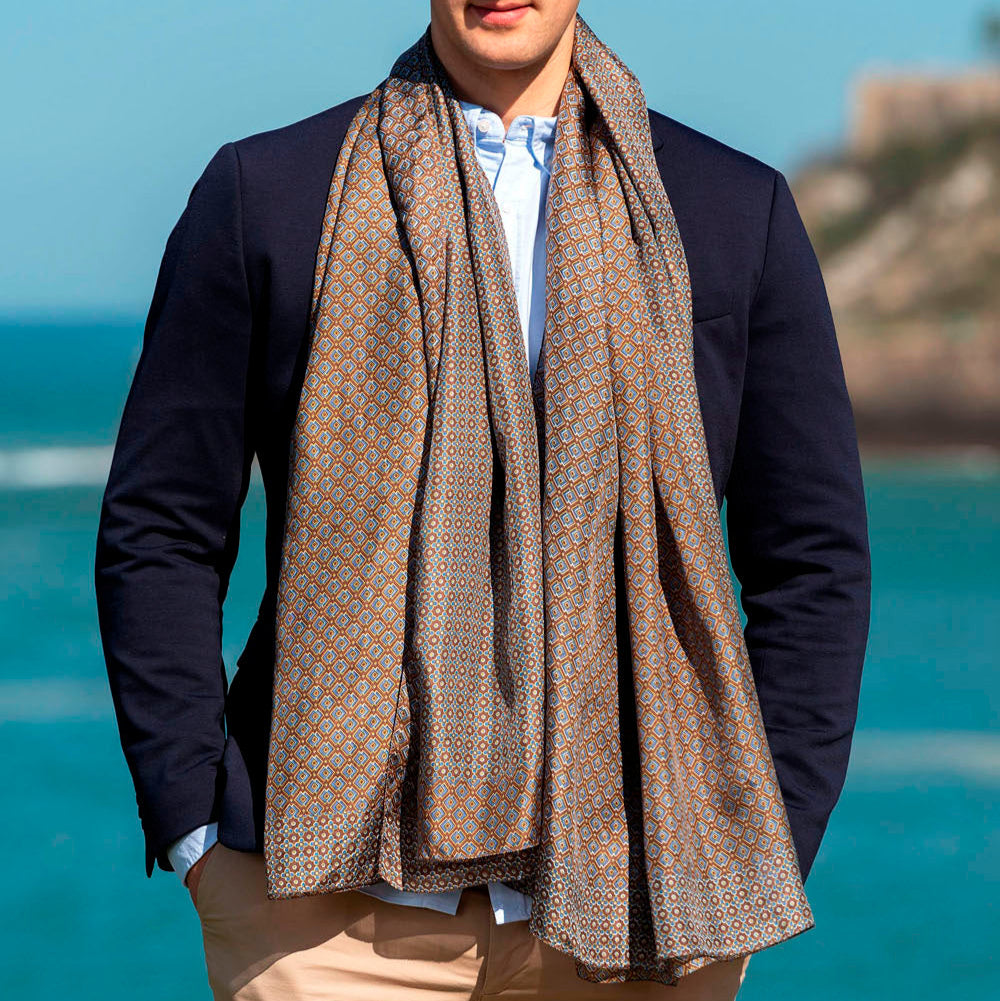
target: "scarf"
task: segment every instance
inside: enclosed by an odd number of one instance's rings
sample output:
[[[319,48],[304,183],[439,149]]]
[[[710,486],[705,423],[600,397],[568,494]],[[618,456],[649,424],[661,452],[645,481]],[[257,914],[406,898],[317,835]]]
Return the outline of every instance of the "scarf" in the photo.
[[[502,221],[453,90],[426,31],[361,105],[349,127],[333,172],[315,267],[308,357],[290,445],[286,522],[281,554],[264,831],[267,896],[276,899],[366,886],[382,878],[401,890],[434,891],[500,880],[532,896],[529,932],[575,958],[578,977],[600,983],[642,979],[669,983],[709,962],[759,950],[814,926],[761,718],[725,551],[694,377],[690,281],[678,228],[655,162],[644,91],[632,73],[578,15],[570,70],[560,99],[547,207],[546,320],[536,377],[529,376]],[[628,719],[636,746],[628,755],[621,719]]]

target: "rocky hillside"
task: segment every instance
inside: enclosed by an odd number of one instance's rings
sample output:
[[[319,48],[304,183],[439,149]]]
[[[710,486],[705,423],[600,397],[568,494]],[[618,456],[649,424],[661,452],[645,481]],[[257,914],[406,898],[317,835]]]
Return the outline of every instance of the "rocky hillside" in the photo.
[[[832,305],[862,443],[872,445],[981,445],[1000,449],[1000,117],[962,125],[931,139],[901,141],[869,154],[841,153],[815,158],[788,180],[820,259]]]

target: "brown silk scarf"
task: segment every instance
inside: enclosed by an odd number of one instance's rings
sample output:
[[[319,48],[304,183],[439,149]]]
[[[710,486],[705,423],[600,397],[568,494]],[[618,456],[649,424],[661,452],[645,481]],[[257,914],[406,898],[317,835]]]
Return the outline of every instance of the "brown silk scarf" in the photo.
[[[457,100],[425,32],[356,112],[335,165],[316,265],[309,354],[293,435],[281,571],[265,819],[267,894],[272,900],[358,887],[383,879],[401,890],[443,890],[499,879],[532,895],[531,934],[576,958],[579,976],[592,981],[654,980],[669,983],[711,961],[760,950],[814,926],[759,710],[721,532],[695,382],[689,275],[676,222],[654,160],[645,95],[633,74],[578,17],[572,63],[559,106],[547,209],[546,322],[537,376],[531,384],[501,218]],[[635,776],[626,775],[619,711],[619,654],[631,668]],[[620,621],[631,650],[619,650]]]

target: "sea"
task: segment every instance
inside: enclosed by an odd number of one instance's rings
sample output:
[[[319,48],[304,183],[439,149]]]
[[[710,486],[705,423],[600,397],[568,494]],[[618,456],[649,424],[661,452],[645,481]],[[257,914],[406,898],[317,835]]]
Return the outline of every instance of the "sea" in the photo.
[[[135,796],[118,738],[95,613],[93,567],[98,512],[120,414],[141,344],[142,321],[95,319],[0,322],[0,579],[3,650],[0,656],[0,762],[3,768],[0,856],[3,860],[0,995],[22,1001],[71,997],[81,1001],[195,1001],[209,998],[199,920],[176,874],[158,869],[147,879]],[[849,774],[806,887],[817,925],[794,938],[754,955],[740,996],[743,1001],[987,1000],[1000,997],[1000,677],[1000,462],[994,454],[967,451],[868,455],[863,458],[873,557],[872,624]],[[224,656],[231,675],[254,617],[264,581],[264,499],[256,473],[243,512],[242,547],[224,611]]]

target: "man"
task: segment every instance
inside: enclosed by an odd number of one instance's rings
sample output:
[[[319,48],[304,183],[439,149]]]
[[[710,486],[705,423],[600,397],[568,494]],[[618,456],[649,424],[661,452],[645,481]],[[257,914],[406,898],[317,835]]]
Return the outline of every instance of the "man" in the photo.
[[[208,165],[166,247],[102,508],[95,570],[102,634],[121,735],[145,831],[147,876],[156,863],[185,880],[202,921],[209,977],[216,998],[449,996],[733,998],[751,953],[813,925],[801,888],[845,779],[869,621],[870,572],[865,505],[852,415],[822,276],[783,175],[772,167],[645,107],[637,82],[576,15],[576,0],[432,0],[430,29],[380,89],[290,126],[223,145]],[[239,515],[256,453],[268,495],[267,591],[230,687],[220,651],[221,608],[239,542]],[[722,497],[747,625],[738,644],[717,529]]]

